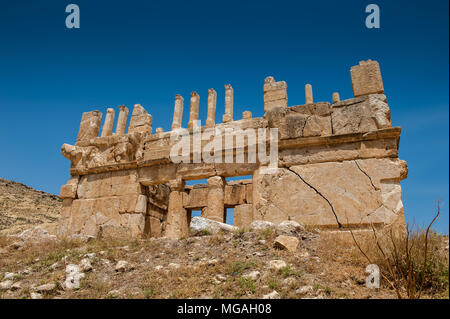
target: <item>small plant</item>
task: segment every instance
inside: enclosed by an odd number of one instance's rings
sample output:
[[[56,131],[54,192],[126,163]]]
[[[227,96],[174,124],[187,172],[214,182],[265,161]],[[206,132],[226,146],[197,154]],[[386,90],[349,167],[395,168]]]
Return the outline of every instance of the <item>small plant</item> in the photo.
[[[236,261],[238,262],[234,262],[230,265],[229,266],[227,270],[232,275],[240,275],[243,271],[251,268],[255,266],[255,263],[253,262],[244,262]]]
[[[268,287],[273,290],[276,290],[278,287],[278,283],[276,279],[277,278],[271,278],[268,283]]]
[[[267,228],[265,229],[260,231],[260,236],[265,239],[269,239],[274,236],[274,232],[271,228]]]
[[[351,230],[350,232],[354,242],[357,247],[370,264],[377,264],[380,269],[380,274],[383,278],[395,292],[399,299],[407,298],[414,299],[420,298],[425,287],[430,288],[436,287],[442,289],[441,283],[445,284],[448,291],[448,255],[446,260],[439,256],[438,234],[430,230],[432,225],[440,214],[440,204],[437,200],[437,213],[431,222],[425,230],[418,229],[414,231],[407,225],[405,234],[395,234],[391,228],[390,232],[380,240],[378,233],[372,225],[373,243],[372,250],[364,251]],[[445,277],[444,281],[441,280]]]
[[[202,236],[206,236],[211,235],[211,232],[209,230],[205,229],[204,229],[200,231],[200,235]]]
[[[255,282],[251,279],[249,278],[245,278],[240,276],[238,280],[238,283],[243,292],[242,294],[249,292],[254,293],[256,288]]]
[[[234,234],[235,237],[240,239],[244,236],[245,232],[245,229],[241,228],[239,228]]]
[[[282,267],[280,271],[283,278],[289,277],[290,276],[292,272],[291,267],[290,265],[286,265],[288,266]]]
[[[292,271],[291,274],[291,275],[295,276],[299,278],[302,276],[302,271],[300,270],[294,270],[296,271]]]
[[[220,232],[214,235],[209,238],[209,244],[212,245],[219,245],[223,243],[224,241],[224,237],[223,233]]]
[[[144,289],[143,294],[144,292],[144,296],[146,299],[150,299],[155,297],[156,295],[156,289],[153,287],[152,287],[148,289]]]

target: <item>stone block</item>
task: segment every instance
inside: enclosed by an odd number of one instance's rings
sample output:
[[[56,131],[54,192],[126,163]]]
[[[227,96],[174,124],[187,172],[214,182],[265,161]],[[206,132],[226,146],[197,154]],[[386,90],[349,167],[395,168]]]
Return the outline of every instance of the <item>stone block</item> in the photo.
[[[246,203],[250,204],[253,203],[253,185],[251,184],[247,184],[246,187]]]
[[[99,136],[100,129],[102,116],[102,113],[98,111],[87,112],[83,113],[81,121],[76,145],[81,144],[79,143],[87,142],[91,139]]]
[[[224,201],[225,205],[229,205],[231,206],[243,204],[245,203],[245,196],[246,194],[245,189],[245,185],[226,185],[225,188]]]
[[[287,89],[287,85],[285,81],[275,82],[274,77],[266,77],[264,85],[264,111],[266,112],[273,108],[277,107],[281,107],[286,108],[288,104]]]
[[[293,112],[308,115],[324,116],[328,116],[332,114],[332,110],[329,103],[327,102],[318,102],[313,104],[299,105],[289,107],[289,110]]]
[[[299,241],[296,237],[283,235],[279,235],[281,236],[276,237],[274,242],[274,246],[283,249],[287,250],[291,252],[295,252],[299,243]]]
[[[387,104],[386,97],[381,94],[374,94],[368,96],[363,99],[355,99],[353,104],[347,103],[333,108],[332,117],[333,132],[335,135],[359,132],[368,132],[391,127],[391,121],[390,110]]]
[[[353,93],[355,97],[371,94],[383,94],[384,92],[383,82],[379,65],[377,61],[368,60],[359,62],[359,65],[351,67],[351,79],[352,83]]]
[[[307,118],[306,123],[303,130],[303,137],[318,136],[327,136],[332,135],[331,118],[331,117],[327,116],[329,117],[316,116],[314,115]]]
[[[76,198],[77,190],[77,185],[69,184],[68,184],[61,186],[60,197],[64,199],[69,198],[74,199]]]
[[[189,225],[187,213],[186,209],[183,206],[183,196],[184,192],[178,191],[171,191],[169,198],[169,204],[165,236],[169,238],[174,238],[178,239],[183,237],[186,238],[189,234]]]
[[[143,195],[138,195],[137,201],[135,209],[136,214],[137,213],[144,213],[144,215],[147,211],[147,200],[148,202],[147,196]]]
[[[161,237],[162,235],[162,223],[160,219],[152,216],[148,216],[149,232],[149,236],[152,237]]]
[[[128,133],[137,132],[149,133],[150,135],[152,132],[152,117],[140,104],[136,104],[134,107],[131,118]]]
[[[111,196],[142,194],[143,190],[138,180],[137,170],[125,170],[123,171],[116,171],[86,175],[82,176],[78,185],[77,194],[78,198],[95,198]]]
[[[79,176],[72,176],[66,184],[61,187],[60,196],[61,198],[66,199],[74,199],[77,197],[77,193],[79,178]]]
[[[250,229],[250,224],[252,223],[253,219],[253,208],[251,204],[241,204],[243,205],[239,205],[235,206],[234,211],[234,225],[239,228],[246,229]]]
[[[184,202],[185,200],[184,206],[185,208],[194,209],[199,209],[207,206],[208,190],[207,186],[202,188],[194,188],[190,190],[188,195],[186,196]]]

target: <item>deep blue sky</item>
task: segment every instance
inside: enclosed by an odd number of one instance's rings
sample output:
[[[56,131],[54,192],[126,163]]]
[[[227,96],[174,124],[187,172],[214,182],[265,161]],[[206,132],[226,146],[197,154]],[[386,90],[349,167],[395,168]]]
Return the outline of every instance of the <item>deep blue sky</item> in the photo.
[[[106,108],[125,104],[131,108],[136,103],[142,104],[153,116],[154,127],[170,128],[175,94],[182,94],[187,102],[191,91],[200,93],[200,118],[205,121],[207,89],[213,87],[218,93],[217,123],[221,120],[224,107],[224,84],[231,83],[235,93],[235,118],[240,118],[243,110],[250,109],[254,117],[263,116],[262,82],[269,74],[288,83],[289,105],[304,104],[304,83],[312,83],[315,101],[330,101],[332,92],[339,91],[342,100],[352,97],[349,69],[361,60],[372,59],[379,61],[394,125],[402,127],[400,158],[407,161],[410,175],[402,184],[407,220],[422,225],[431,220],[437,199],[442,200],[442,216],[435,229],[448,233],[449,221],[449,107],[448,88],[449,82],[448,1],[441,1],[235,1],[82,1],[0,1],[0,177],[22,182],[38,189],[56,194],[69,177],[69,162],[60,153],[61,144],[75,142],[82,112],[97,109],[105,114]],[[69,30],[65,26],[65,7],[70,3],[78,4],[81,11],[81,28]],[[381,11],[381,29],[365,28],[365,6],[370,3],[378,4]],[[188,123],[188,103],[185,103],[184,123]]]

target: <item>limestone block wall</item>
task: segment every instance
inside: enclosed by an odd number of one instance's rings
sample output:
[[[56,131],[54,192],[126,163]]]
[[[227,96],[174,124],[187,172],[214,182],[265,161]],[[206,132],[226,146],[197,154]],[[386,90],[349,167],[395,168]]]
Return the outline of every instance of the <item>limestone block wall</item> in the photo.
[[[193,92],[190,97],[189,121],[186,130],[191,139],[198,131],[211,137],[200,142],[202,149],[212,140],[230,131],[239,132],[245,147],[238,150],[235,144],[231,150],[234,161],[240,151],[247,159],[259,146],[241,131],[251,129],[256,138],[268,139],[270,129],[276,129],[278,169],[267,172],[267,162],[259,159],[242,163],[191,161],[198,156],[199,151],[191,148],[186,157],[190,162],[174,162],[169,155],[178,142],[172,135],[183,130],[182,120],[184,99],[180,94],[175,97],[172,131],[164,132],[160,127],[153,132],[153,117],[139,104],[134,105],[128,129],[127,124],[130,111],[126,106],[120,106],[115,132],[114,128],[115,110],[109,107],[101,130],[102,113],[97,111],[83,113],[76,143],[62,145],[61,153],[71,161],[71,179],[60,188],[64,207],[59,228],[59,236],[132,237],[140,238],[165,236],[175,238],[188,237],[192,210],[201,210],[204,217],[224,223],[227,208],[234,208],[234,225],[247,229],[253,220],[267,220],[275,223],[290,220],[324,229],[366,228],[371,226],[404,225],[404,217],[400,181],[408,176],[406,163],[397,158],[401,128],[391,126],[390,109],[385,95],[378,62],[369,60],[352,67],[350,71],[354,97],[342,101],[338,92],[331,93],[331,102],[314,101],[312,85],[305,84],[305,104],[289,106],[286,82],[267,77],[263,85],[264,118],[253,118],[251,112],[244,111],[241,119],[234,120],[234,91],[230,84],[225,85],[225,113],[222,117],[222,123],[216,123],[217,92],[213,89],[208,90],[206,126],[198,127],[200,94]],[[223,159],[229,150],[223,142],[213,155]],[[251,179],[227,182],[226,177],[249,175]],[[185,181],[206,179],[207,183],[187,187]]]
[[[347,160],[340,162],[328,162],[290,166],[285,168],[280,168],[276,174],[254,174],[253,182],[254,214],[253,218],[271,221],[277,224],[285,220],[294,220],[304,225],[313,225],[324,228],[356,227],[360,228],[366,226],[384,224],[404,223],[404,213],[401,198],[400,180],[404,179],[407,174],[406,162],[396,159],[384,158],[382,159],[363,159]]]

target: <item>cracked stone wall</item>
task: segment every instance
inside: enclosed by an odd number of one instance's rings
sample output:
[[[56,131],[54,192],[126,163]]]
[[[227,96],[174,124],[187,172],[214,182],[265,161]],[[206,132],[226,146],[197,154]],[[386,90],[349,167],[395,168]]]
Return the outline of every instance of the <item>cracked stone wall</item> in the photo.
[[[164,224],[167,214],[168,188],[165,184],[149,187],[143,187],[138,180],[137,170],[123,170],[85,175],[80,177],[72,177],[68,184],[64,186],[65,191],[64,196],[63,208],[58,236],[63,237],[78,235],[107,238],[141,237],[160,236],[164,230]],[[71,194],[66,190],[71,186]]]
[[[326,228],[338,228],[344,226],[364,227],[373,224],[383,224],[404,223],[404,214],[401,196],[400,180],[404,179],[407,175],[407,167],[405,162],[397,159],[383,158],[385,159],[365,159],[290,166],[286,168],[280,168],[275,174],[254,174],[253,182],[254,218],[279,223],[284,220],[294,220],[302,224],[315,225]]]

